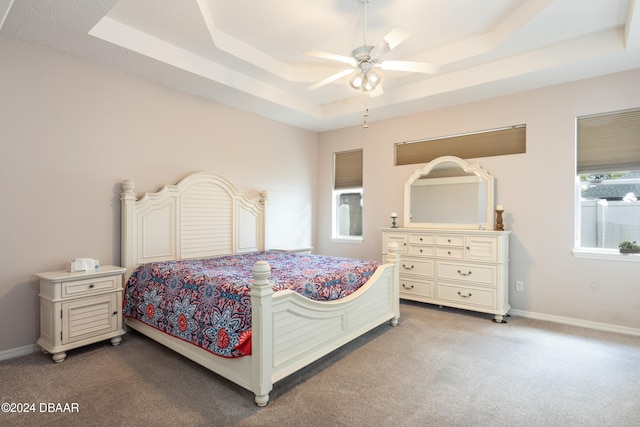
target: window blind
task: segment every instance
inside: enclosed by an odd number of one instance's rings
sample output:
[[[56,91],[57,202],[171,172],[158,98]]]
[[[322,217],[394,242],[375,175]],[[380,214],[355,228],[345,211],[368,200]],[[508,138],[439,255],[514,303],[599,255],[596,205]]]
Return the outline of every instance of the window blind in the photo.
[[[464,159],[523,153],[526,153],[526,124],[511,127],[451,136],[441,137],[418,141],[398,143],[395,146],[395,166],[421,163],[425,163],[442,156],[454,156]]]
[[[334,154],[334,189],[361,188],[363,180],[362,178],[363,172],[363,149],[344,152],[339,152]]]
[[[582,174],[638,170],[640,169],[640,109],[633,109],[602,114],[578,117],[577,122],[577,174]]]

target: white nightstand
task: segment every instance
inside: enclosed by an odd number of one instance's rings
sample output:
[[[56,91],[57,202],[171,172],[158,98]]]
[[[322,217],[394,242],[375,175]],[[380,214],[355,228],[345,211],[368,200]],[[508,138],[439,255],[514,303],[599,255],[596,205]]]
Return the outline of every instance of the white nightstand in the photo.
[[[106,265],[92,271],[71,273],[66,271],[55,271],[36,274],[40,279],[40,324],[41,334],[36,343],[45,351],[52,354],[54,362],[64,362],[67,350],[111,338],[112,345],[118,345],[121,341],[124,333],[121,309],[122,305],[123,281],[124,268]]]

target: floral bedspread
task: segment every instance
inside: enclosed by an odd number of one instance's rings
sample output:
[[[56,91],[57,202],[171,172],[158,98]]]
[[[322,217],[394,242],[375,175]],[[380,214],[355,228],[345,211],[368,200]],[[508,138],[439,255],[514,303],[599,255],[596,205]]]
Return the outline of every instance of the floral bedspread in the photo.
[[[266,251],[198,260],[167,261],[144,264],[135,269],[126,286],[123,307],[123,316],[137,319],[161,331],[184,340],[223,357],[240,357],[251,353],[251,308],[249,290],[253,280],[252,267],[259,260],[267,261],[271,268],[270,281],[275,291],[290,289],[308,298],[319,301],[335,300],[351,294],[366,282],[379,266],[379,262],[315,255],[310,255],[279,251]]]

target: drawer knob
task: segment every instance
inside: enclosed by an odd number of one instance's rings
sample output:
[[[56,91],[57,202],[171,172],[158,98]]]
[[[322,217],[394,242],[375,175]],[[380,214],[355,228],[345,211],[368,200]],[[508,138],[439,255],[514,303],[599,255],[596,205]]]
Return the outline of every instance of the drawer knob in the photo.
[[[460,297],[464,298],[468,298],[472,296],[471,292],[470,294],[469,292],[468,295],[465,295],[461,294],[461,292],[459,291],[457,292]]]
[[[460,270],[457,270],[458,273],[463,276],[468,276],[472,274],[472,271],[468,271],[468,273],[465,273]]]
[[[405,290],[406,289],[410,290],[414,288],[414,285],[413,284],[409,286],[408,286],[403,283],[402,286]]]
[[[448,243],[451,243],[451,239],[447,239]]]
[[[408,270],[412,270],[414,267],[414,265],[412,265],[409,267],[404,264],[402,265],[404,269]]]
[[[93,289],[95,285],[93,284],[89,284],[89,288],[92,289]]]
[[[451,255],[451,251],[446,252],[449,254],[447,255]]]
[[[115,311],[112,313],[114,316],[118,314],[118,313],[119,312]]]
[[[422,249],[419,250],[421,254],[423,251]]]

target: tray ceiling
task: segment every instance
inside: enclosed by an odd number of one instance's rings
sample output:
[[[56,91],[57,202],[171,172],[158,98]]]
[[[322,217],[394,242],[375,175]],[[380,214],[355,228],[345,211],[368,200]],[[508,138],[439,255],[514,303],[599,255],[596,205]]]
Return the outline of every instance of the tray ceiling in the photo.
[[[353,49],[363,44],[364,30],[361,0],[280,0],[258,1],[192,0],[0,0],[0,34],[48,47],[183,91],[309,130],[324,131],[362,123],[364,108],[370,108],[369,125],[375,121],[640,67],[640,0],[486,0],[368,0],[367,44],[374,44],[395,27],[409,31],[410,37],[386,55],[384,59],[433,62],[441,66],[435,75],[383,70],[383,94],[372,98],[350,88],[347,76],[314,91],[306,88],[345,68],[344,64],[301,55],[304,50],[311,49],[349,56]]]

